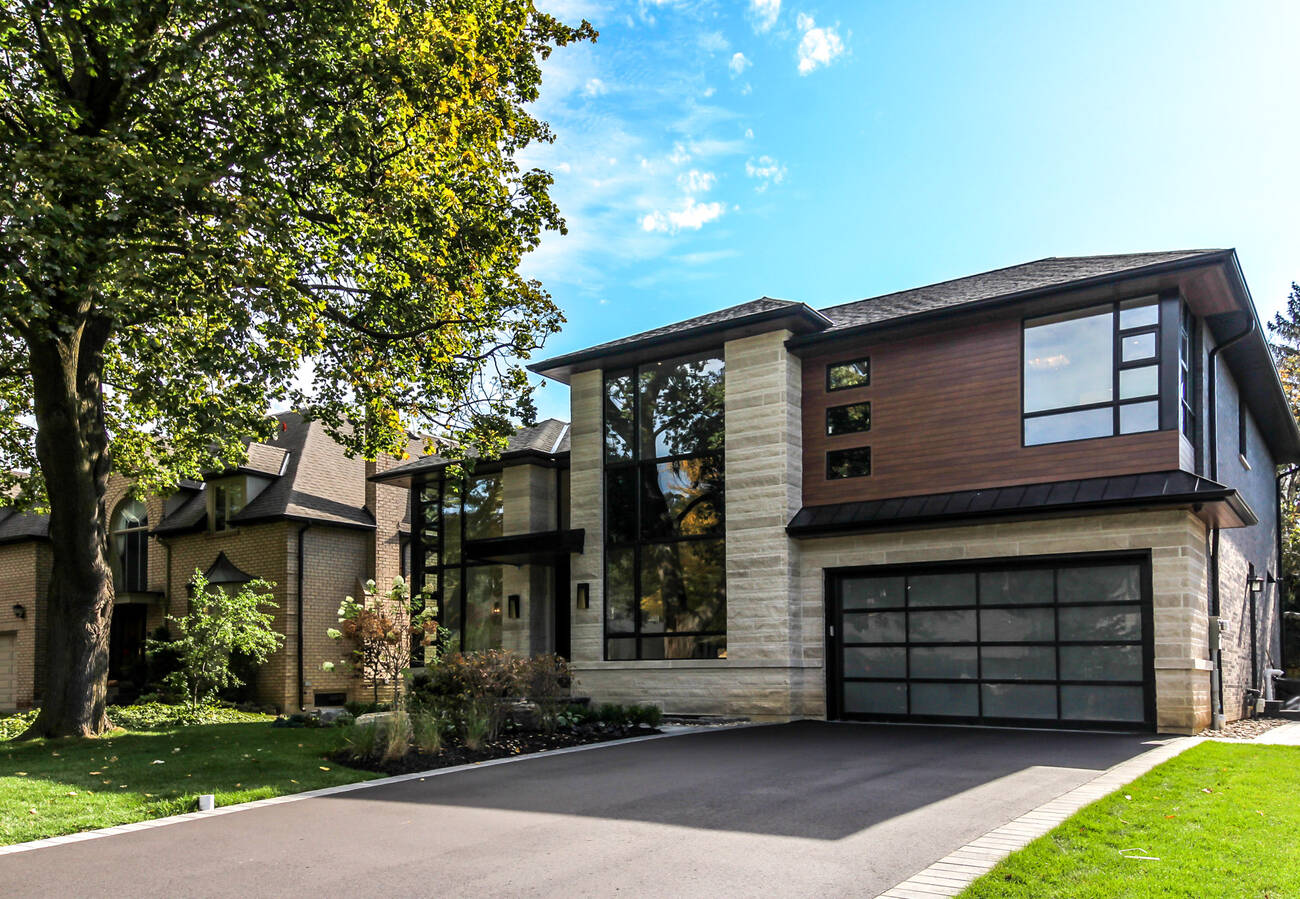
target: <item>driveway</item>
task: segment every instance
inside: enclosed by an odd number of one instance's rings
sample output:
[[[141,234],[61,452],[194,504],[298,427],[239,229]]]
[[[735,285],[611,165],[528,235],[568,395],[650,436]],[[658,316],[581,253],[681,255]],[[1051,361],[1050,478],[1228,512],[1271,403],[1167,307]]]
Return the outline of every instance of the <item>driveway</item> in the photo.
[[[712,896],[873,896],[989,830],[1093,778],[1100,771],[1151,747],[1137,735],[800,722],[786,725],[715,731],[560,755],[348,792],[0,857],[0,883],[6,896],[278,896],[282,895],[507,896],[707,895]]]

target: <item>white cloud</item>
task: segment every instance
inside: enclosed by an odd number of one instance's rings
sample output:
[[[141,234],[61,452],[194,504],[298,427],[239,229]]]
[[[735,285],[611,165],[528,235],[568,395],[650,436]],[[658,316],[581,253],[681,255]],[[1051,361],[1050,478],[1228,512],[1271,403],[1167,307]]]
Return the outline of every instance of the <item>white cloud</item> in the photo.
[[[746,176],[760,181],[755,190],[762,193],[772,184],[782,183],[787,169],[771,156],[764,155],[748,160],[745,166]]]
[[[803,35],[798,47],[798,70],[801,75],[807,75],[820,66],[828,65],[845,51],[843,42],[833,26],[821,28],[815,26],[813,17],[800,13],[797,20],[797,28]]]
[[[701,95],[706,99],[711,97],[715,94],[716,90],[713,86],[708,86]]]
[[[712,32],[705,32],[700,35],[698,39],[700,48],[711,53],[722,52],[729,49],[729,43],[721,32],[714,31]]]
[[[678,176],[677,183],[685,193],[692,194],[708,192],[716,182],[716,175],[711,172],[702,172],[696,169],[691,170]]]
[[[750,12],[754,20],[754,29],[758,32],[768,32],[775,24],[780,13],[781,0],[750,0]]]
[[[589,97],[599,96],[608,92],[608,88],[601,79],[592,77],[588,80],[583,89],[583,95]]]
[[[676,143],[672,152],[668,157],[668,161],[676,165],[681,165],[689,161],[691,156],[683,144]]]
[[[692,197],[686,196],[680,209],[672,210],[655,210],[643,216],[640,220],[641,228],[647,232],[676,232],[683,229],[698,230],[705,224],[720,217],[726,209],[722,202],[698,203]]]
[[[747,128],[745,132],[745,137],[748,139],[754,139],[754,133],[752,128]]]
[[[737,52],[732,57],[729,63],[729,68],[733,75],[739,75],[745,71],[745,69],[751,65],[751,63],[742,52]]]

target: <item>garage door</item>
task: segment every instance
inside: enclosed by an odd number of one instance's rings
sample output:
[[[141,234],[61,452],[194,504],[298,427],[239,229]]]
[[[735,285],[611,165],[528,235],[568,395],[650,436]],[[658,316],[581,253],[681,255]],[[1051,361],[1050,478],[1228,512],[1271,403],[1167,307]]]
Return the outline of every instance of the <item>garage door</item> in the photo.
[[[1149,557],[1084,556],[963,564],[856,569],[831,572],[828,578],[828,705],[832,716],[853,719],[899,720],[1065,727],[1153,728],[1154,712]]]
[[[12,710],[15,706],[16,701],[15,688],[15,633],[0,633],[0,710]]]

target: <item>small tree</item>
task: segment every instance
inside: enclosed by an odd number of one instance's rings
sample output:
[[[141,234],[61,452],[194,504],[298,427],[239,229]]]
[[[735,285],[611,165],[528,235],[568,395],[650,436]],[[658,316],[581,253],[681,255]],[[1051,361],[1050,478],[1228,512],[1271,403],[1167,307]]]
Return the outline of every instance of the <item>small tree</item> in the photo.
[[[282,644],[284,637],[273,630],[273,614],[262,611],[263,607],[276,608],[271,599],[273,585],[263,580],[249,581],[233,594],[219,588],[212,588],[201,572],[196,570],[190,583],[192,588],[191,611],[182,618],[168,616],[181,635],[178,639],[167,641],[150,641],[151,648],[169,650],[177,655],[179,667],[165,678],[167,684],[185,695],[191,710],[207,700],[219,689],[244,684],[231,668],[232,654],[239,653],[260,665]]]
[[[412,646],[424,646],[426,654],[437,651],[439,630],[436,620],[436,608],[426,593],[416,603],[405,580],[398,576],[387,594],[379,594],[374,580],[365,582],[362,602],[358,603],[352,596],[346,596],[338,611],[339,627],[326,631],[332,640],[349,643],[350,649],[337,663],[326,661],[321,668],[329,672],[341,667],[357,678],[370,677],[377,702],[380,684],[392,684],[395,707],[400,703],[402,678],[410,663]]]

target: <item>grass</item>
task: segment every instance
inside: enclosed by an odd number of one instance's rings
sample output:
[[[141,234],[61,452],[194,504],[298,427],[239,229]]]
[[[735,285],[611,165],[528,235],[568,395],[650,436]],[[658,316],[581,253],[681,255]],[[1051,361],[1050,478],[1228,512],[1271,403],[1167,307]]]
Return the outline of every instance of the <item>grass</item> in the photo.
[[[98,739],[62,739],[0,744],[0,845],[195,811],[199,794],[214,793],[219,806],[373,778],[379,775],[340,766],[324,757],[339,744],[338,729],[272,728],[268,719],[249,723],[180,726],[158,731],[116,731]]]
[[[960,895],[964,899],[1012,899],[1049,896],[1076,899],[1191,896],[1242,897],[1278,899],[1300,895],[1300,747],[1236,745],[1204,742],[1165,763],[1113,794],[1081,810],[1050,833],[1009,856]]]

